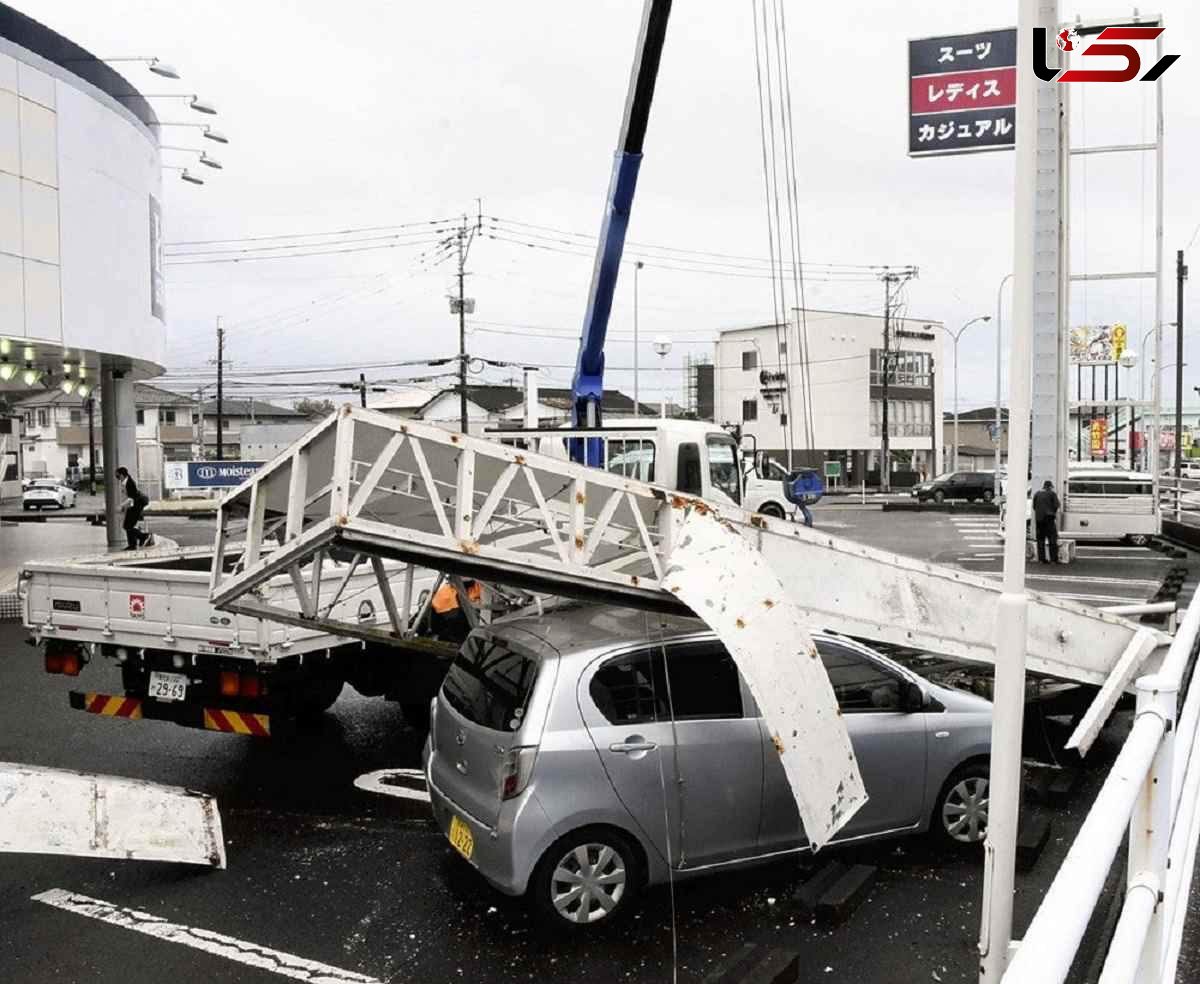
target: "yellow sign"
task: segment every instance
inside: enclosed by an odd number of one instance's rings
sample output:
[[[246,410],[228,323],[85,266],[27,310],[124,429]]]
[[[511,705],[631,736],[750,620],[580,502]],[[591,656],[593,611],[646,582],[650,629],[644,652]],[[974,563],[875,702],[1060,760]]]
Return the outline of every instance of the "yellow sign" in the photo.
[[[1107,422],[1102,418],[1098,418],[1091,421],[1090,434],[1090,450],[1094,453],[1098,452],[1103,453],[1106,451],[1107,439]]]
[[[1127,341],[1127,330],[1124,324],[1117,323],[1113,325],[1111,336],[1111,340],[1113,356],[1114,361],[1119,361],[1126,347]]]

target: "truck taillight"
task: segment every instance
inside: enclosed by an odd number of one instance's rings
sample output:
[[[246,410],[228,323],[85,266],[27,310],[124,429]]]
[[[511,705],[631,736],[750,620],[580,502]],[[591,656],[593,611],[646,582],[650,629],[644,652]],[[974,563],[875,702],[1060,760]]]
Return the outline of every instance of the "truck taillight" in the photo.
[[[242,697],[251,698],[256,698],[260,696],[263,690],[261,676],[249,673],[247,674],[242,674],[240,678],[239,692]]]
[[[59,674],[63,672],[63,654],[57,651],[48,649],[44,654],[44,666],[46,673]]]
[[[219,687],[221,695],[227,697],[238,697],[240,684],[239,675],[236,671],[221,671],[219,675]]]
[[[82,664],[78,651],[69,651],[63,654],[62,663],[62,673],[69,676],[79,676]]]
[[[505,756],[502,774],[501,799],[505,800],[513,798],[521,793],[527,786],[531,776],[537,752],[537,746],[518,746],[509,749]]]
[[[47,673],[74,676],[78,676],[83,666],[86,662],[80,647],[72,644],[58,644],[47,645],[44,655],[44,668]]]

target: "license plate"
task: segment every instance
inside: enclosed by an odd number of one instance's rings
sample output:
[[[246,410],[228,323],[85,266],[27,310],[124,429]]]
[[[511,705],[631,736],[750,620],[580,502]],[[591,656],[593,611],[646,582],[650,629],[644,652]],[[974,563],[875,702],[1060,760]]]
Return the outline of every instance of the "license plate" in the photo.
[[[185,700],[188,682],[188,676],[180,674],[152,671],[149,680],[148,697],[164,701],[180,701]]]
[[[471,860],[474,845],[472,832],[468,826],[456,816],[452,816],[448,836],[451,844],[467,860]]]

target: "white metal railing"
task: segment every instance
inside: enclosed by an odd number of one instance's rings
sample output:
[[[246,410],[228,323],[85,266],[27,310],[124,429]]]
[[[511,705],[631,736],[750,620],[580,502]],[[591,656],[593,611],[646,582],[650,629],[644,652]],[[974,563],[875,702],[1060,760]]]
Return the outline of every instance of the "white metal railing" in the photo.
[[[1173,984],[1200,828],[1200,755],[1197,726],[1200,715],[1200,680],[1187,687],[1191,660],[1200,632],[1200,593],[1192,601],[1159,671],[1136,680],[1136,718],[1122,749],[1021,943],[1016,948],[1002,980],[1008,984],[1059,984],[1066,978],[1124,835],[1129,834],[1124,903],[1099,984]],[[1188,694],[1180,712],[1177,694],[1184,688]]]
[[[1196,495],[1196,505],[1200,506],[1200,490],[1183,487],[1177,478],[1174,484],[1170,484],[1160,481],[1159,488],[1159,498],[1161,509],[1164,515],[1169,511],[1173,513],[1173,517],[1176,522],[1182,521],[1182,514],[1189,505],[1186,500],[1187,495]]]

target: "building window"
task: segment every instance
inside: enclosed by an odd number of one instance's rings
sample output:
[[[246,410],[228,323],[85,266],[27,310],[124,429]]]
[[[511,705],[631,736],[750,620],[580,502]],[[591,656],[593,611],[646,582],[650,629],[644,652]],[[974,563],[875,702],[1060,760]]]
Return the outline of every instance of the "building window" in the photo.
[[[173,426],[176,422],[176,411],[173,409],[163,409],[159,411],[162,423]]]
[[[742,352],[742,369],[746,371],[756,369],[758,365],[757,350],[746,350]]]
[[[48,409],[37,409],[37,424],[39,428],[45,428],[49,427],[49,413]]]
[[[757,401],[753,399],[742,401],[742,422],[748,422],[757,420]]]
[[[145,414],[143,409],[136,409],[136,424],[140,426],[145,424]]]
[[[79,426],[82,422],[82,413],[80,409],[72,408],[69,412],[69,421],[72,426]]]
[[[779,343],[779,351],[780,355],[787,355],[787,341],[782,339]]]
[[[221,421],[221,430],[226,432],[229,428],[230,422],[228,418],[223,417]]]
[[[918,387],[932,387],[933,358],[931,353],[907,351],[890,351],[888,360],[890,364],[889,384],[896,385]],[[883,349],[872,349],[870,353],[870,384],[880,386],[883,382]]]

